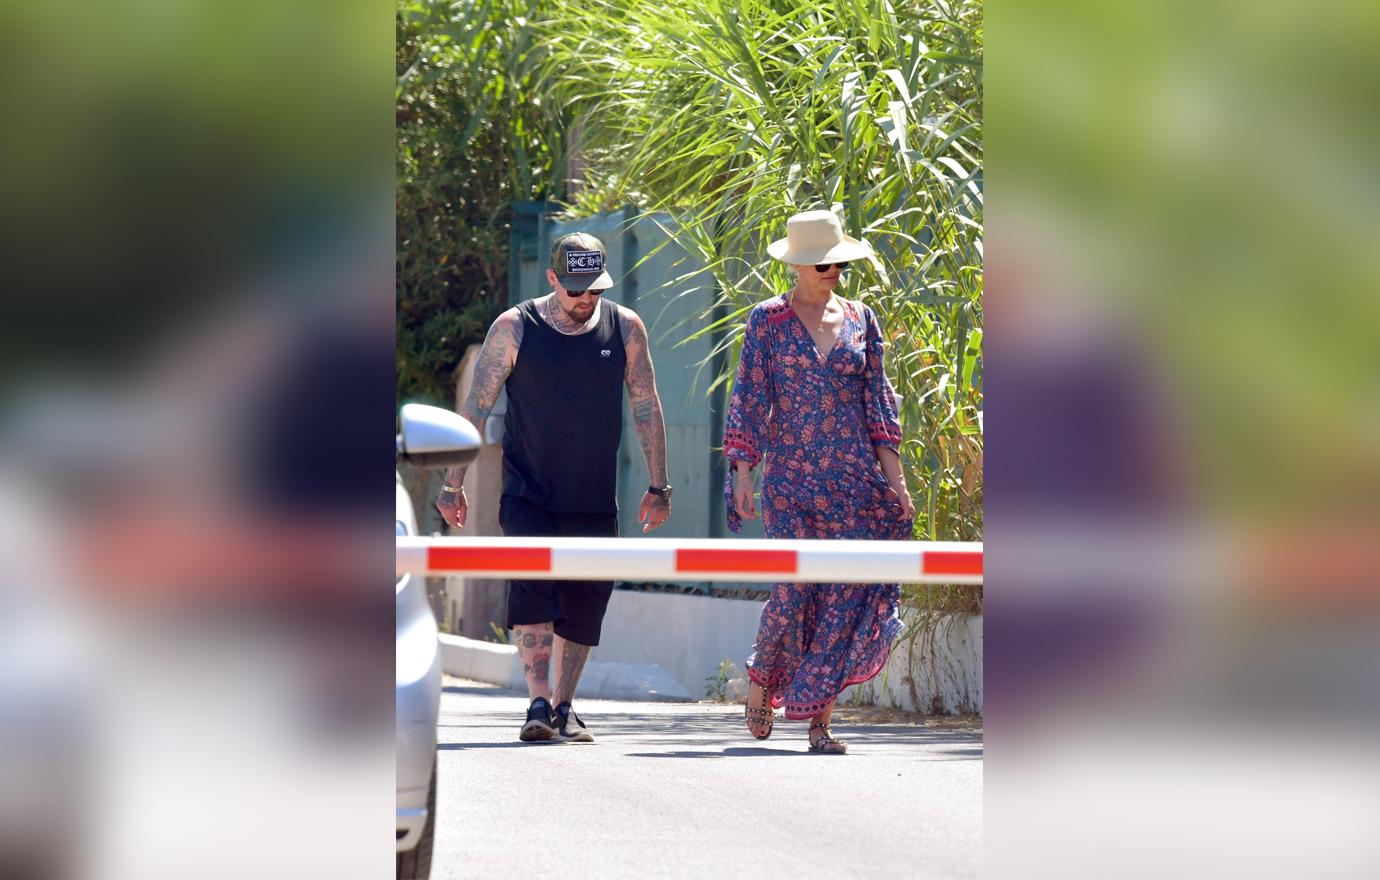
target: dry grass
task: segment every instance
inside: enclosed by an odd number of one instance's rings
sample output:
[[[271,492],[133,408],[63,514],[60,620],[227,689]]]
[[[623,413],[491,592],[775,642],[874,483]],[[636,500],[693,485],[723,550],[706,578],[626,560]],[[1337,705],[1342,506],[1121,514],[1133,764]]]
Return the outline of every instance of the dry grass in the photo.
[[[833,716],[833,723],[841,725],[911,725],[952,732],[983,732],[983,716],[969,714],[953,716],[939,715],[929,715],[888,707],[864,706],[837,706]]]

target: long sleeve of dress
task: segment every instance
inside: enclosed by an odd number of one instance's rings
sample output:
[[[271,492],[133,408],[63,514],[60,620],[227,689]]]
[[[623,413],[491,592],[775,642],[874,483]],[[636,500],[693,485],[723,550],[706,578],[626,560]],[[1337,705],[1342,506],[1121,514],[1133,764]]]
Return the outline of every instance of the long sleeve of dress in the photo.
[[[884,344],[875,313],[869,308],[864,308],[867,327],[865,373],[866,417],[869,436],[874,446],[886,446],[898,449],[901,439],[901,430],[895,394],[885,373],[883,358]]]
[[[760,307],[750,311],[744,334],[740,358],[724,429],[724,452],[728,462],[725,486],[726,508],[729,528],[735,533],[740,531],[742,524],[733,502],[735,462],[743,461],[753,468],[762,460],[765,439],[769,436],[773,393],[770,359],[771,355],[766,315]]]

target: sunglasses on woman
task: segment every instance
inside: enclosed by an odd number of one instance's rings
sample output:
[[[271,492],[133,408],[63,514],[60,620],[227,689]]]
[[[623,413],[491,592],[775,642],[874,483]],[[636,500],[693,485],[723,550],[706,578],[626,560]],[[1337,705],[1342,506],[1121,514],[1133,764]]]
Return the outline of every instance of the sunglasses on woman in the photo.
[[[814,266],[815,270],[820,274],[827,272],[832,266],[842,271],[847,269],[850,263],[846,261],[844,262],[820,264]]]

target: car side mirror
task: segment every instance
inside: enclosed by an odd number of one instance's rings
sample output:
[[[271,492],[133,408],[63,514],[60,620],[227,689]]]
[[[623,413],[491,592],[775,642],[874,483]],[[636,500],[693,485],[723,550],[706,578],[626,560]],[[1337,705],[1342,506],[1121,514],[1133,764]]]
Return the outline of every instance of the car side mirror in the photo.
[[[452,411],[419,403],[409,403],[402,407],[400,413],[401,431],[398,435],[396,458],[399,463],[423,467],[452,467],[469,465],[477,456],[481,446],[481,439],[478,431],[467,419]]]

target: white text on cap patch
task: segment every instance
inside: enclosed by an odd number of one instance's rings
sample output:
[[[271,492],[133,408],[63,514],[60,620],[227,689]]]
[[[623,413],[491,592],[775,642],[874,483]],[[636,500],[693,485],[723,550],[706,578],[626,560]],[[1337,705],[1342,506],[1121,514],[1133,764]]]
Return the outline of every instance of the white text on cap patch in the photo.
[[[603,271],[603,255],[597,251],[572,249],[566,252],[566,274],[595,274]]]

